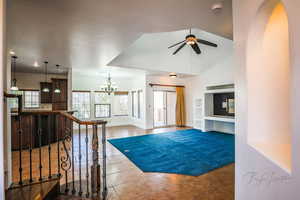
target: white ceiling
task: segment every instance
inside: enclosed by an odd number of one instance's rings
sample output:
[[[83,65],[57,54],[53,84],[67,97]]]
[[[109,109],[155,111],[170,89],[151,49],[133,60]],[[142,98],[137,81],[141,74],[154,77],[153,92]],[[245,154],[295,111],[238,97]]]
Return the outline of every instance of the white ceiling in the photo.
[[[133,68],[155,71],[173,72],[187,74],[198,74],[211,67],[224,62],[224,60],[231,59],[233,55],[233,41],[223,37],[197,29],[192,29],[192,33],[197,37],[217,44],[217,48],[201,44],[199,46],[202,52],[200,55],[196,54],[188,44],[175,55],[171,55],[180,45],[170,49],[167,47],[185,39],[185,37],[189,32],[189,30],[185,30],[169,32],[144,34],[129,47],[122,52],[122,53],[109,63],[109,65],[113,66]]]
[[[46,58],[49,62],[49,67],[55,68],[54,65],[58,63],[64,67],[76,69],[97,69],[106,65],[137,39],[144,33],[149,33],[171,31],[192,27],[196,27],[228,38],[232,38],[232,15],[231,0],[149,0],[53,0],[49,1],[33,0],[9,0],[7,3],[7,28],[8,50],[13,49],[19,57],[18,62],[18,69],[21,71],[32,71],[34,61],[43,62]],[[213,3],[219,1],[223,1],[223,10],[217,14],[212,12],[210,8]]]

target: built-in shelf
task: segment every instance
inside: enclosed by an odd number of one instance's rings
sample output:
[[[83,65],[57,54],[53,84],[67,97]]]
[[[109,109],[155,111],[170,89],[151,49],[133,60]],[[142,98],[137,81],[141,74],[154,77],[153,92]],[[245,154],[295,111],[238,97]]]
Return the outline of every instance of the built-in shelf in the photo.
[[[224,122],[235,123],[235,118],[231,116],[220,116],[215,115],[211,116],[207,116],[203,118],[206,120],[217,121]]]
[[[234,134],[235,130],[235,120],[234,116],[229,115],[221,115],[221,112],[218,116],[214,111],[215,107],[214,102],[214,98],[215,94],[221,94],[219,95],[230,93],[234,93],[234,87],[230,88],[222,88],[218,86],[214,86],[214,87],[219,89],[208,89],[204,92],[203,103],[203,131],[219,131],[221,132]],[[211,87],[206,87],[209,88]]]
[[[226,88],[228,89],[223,89],[209,90],[205,91],[205,94],[209,94],[220,93],[230,93],[234,92],[234,88]]]
[[[203,130],[203,100],[200,98],[196,98],[194,101],[194,107],[193,111],[194,109],[193,118],[193,127],[196,129]]]

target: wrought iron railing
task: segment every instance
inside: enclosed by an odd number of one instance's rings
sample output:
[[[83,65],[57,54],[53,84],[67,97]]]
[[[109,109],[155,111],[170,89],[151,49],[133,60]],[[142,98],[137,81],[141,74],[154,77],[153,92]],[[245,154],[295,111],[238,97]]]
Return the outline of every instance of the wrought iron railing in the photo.
[[[13,173],[13,176],[18,176],[18,180],[11,185],[11,189],[54,180],[60,181],[60,192],[64,194],[71,195],[89,197],[99,197],[104,200],[107,195],[106,170],[106,121],[83,121],[66,112],[60,111],[48,111],[26,112],[20,110],[16,118],[17,122],[18,144],[18,149],[14,152],[18,157],[17,167],[18,175]],[[24,130],[28,131],[29,126],[33,127],[35,123],[36,128],[31,128],[31,132],[25,136],[29,138],[29,148],[24,148],[23,141],[25,139]],[[26,118],[30,124],[22,124],[22,118]],[[101,154],[99,154],[99,140],[101,140],[102,148]],[[98,136],[98,130],[101,126],[101,136]],[[102,159],[102,166],[99,164]]]

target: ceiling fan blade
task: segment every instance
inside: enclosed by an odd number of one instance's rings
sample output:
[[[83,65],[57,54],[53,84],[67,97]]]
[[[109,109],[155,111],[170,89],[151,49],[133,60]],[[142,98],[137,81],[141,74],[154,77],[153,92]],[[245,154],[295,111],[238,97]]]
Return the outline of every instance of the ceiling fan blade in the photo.
[[[197,43],[192,44],[191,46],[197,54],[201,54],[201,51]]]
[[[186,43],[184,43],[177,49],[176,50],[173,54],[174,55],[186,45]]]
[[[197,42],[203,44],[214,47],[217,47],[218,45],[208,41],[200,39],[197,39]]]
[[[182,41],[173,45],[172,45],[167,48],[171,48],[180,44],[186,41],[185,39],[184,41]]]

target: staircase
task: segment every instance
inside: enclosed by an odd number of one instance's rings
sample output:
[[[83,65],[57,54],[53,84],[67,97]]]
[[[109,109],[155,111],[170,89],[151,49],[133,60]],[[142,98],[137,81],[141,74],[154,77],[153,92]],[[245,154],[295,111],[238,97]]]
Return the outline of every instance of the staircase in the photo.
[[[59,200],[70,199],[106,199],[107,194],[106,171],[106,121],[99,120],[95,121],[82,121],[66,112],[60,111],[24,112],[19,109],[17,120],[19,120],[17,124],[19,149],[13,153],[18,157],[18,162],[13,164],[17,172],[13,176],[14,182],[6,193],[6,200],[49,200],[55,199]],[[38,144],[37,148],[30,143],[28,150],[22,147],[22,143],[25,138],[22,134],[25,129],[32,124],[22,125],[21,119],[25,116],[33,116],[29,123],[34,123],[38,126],[36,130],[31,132],[30,138],[35,138]],[[71,125],[67,127],[58,127],[58,120],[70,121]],[[42,138],[46,137],[50,138],[52,135],[55,139],[55,142],[48,140],[48,144],[42,144]],[[9,95],[5,93],[5,98],[18,98],[22,103],[22,96]],[[101,136],[98,137],[98,127],[101,126]],[[41,126],[46,117],[47,126]],[[99,152],[101,152],[100,156],[102,159],[100,164]],[[18,106],[22,109],[22,104]],[[102,148],[100,151],[100,142]],[[76,128],[76,132],[72,129]],[[53,130],[51,132],[46,130]]]
[[[57,180],[53,180],[55,181],[51,181],[43,183],[39,183],[22,187],[11,189],[9,189],[6,193],[6,200],[44,200],[42,199],[49,200],[56,199],[59,193],[59,181]]]

